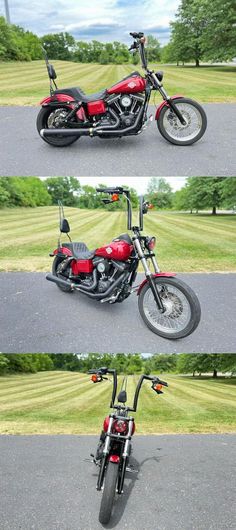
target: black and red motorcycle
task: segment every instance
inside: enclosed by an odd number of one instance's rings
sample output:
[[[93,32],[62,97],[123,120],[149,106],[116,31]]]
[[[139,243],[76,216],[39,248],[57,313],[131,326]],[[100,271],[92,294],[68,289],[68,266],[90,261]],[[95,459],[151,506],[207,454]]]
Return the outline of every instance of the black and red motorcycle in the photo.
[[[201,312],[199,301],[192,289],[183,281],[176,278],[176,274],[171,272],[161,272],[155,257],[154,250],[157,238],[140,235],[143,228],[143,214],[147,213],[149,204],[140,196],[139,219],[139,226],[132,226],[132,212],[130,192],[122,187],[115,188],[99,188],[96,192],[104,194],[102,200],[106,205],[115,202],[123,195],[126,199],[128,220],[127,227],[133,234],[124,233],[118,236],[109,244],[90,251],[84,242],[72,242],[69,235],[70,229],[68,222],[65,218],[62,204],[60,204],[60,234],[57,247],[50,256],[54,257],[52,273],[47,275],[46,279],[57,284],[60,289],[67,292],[77,291],[86,295],[94,300],[111,304],[123,302],[131,293],[136,292],[138,296],[138,303],[140,314],[147,326],[155,333],[165,338],[174,339],[185,337],[193,332],[199,324]],[[145,274],[145,279],[138,285],[134,285],[137,275],[138,266],[141,261]],[[61,233],[66,233],[69,239],[69,243],[61,243]],[[153,265],[154,273],[150,270],[148,263],[149,259]]]
[[[92,461],[99,469],[97,484],[97,491],[103,490],[99,515],[99,522],[106,525],[110,520],[112,513],[113,504],[116,492],[119,495],[123,493],[124,481],[126,473],[138,472],[132,468],[129,462],[132,448],[131,441],[133,435],[135,431],[135,425],[134,418],[128,414],[137,411],[138,399],[142,384],[146,380],[151,381],[151,388],[158,394],[162,394],[162,386],[169,386],[165,381],[161,381],[158,376],[146,375],[141,375],[136,388],[132,407],[126,406],[127,398],[126,386],[128,377],[124,377],[121,390],[117,398],[118,404],[115,404],[117,389],[117,375],[116,370],[105,368],[90,370],[89,373],[93,374],[91,378],[94,383],[101,382],[105,379],[107,374],[113,375],[113,388],[110,406],[114,411],[105,418],[96,453],[95,455],[91,454]]]
[[[142,66],[145,71],[144,77],[136,70],[111,87],[87,96],[80,87],[58,89],[55,80],[57,76],[54,68],[45,56],[50,83],[50,96],[43,99],[40,103],[42,107],[37,118],[37,129],[43,140],[54,146],[63,147],[71,144],[82,136],[105,138],[111,138],[136,135],[142,132],[153,118],[147,115],[149,101],[152,91],[158,91],[164,100],[156,109],[155,119],[161,135],[170,142],[177,145],[191,145],[202,137],[206,129],[207,123],[206,115],[202,107],[195,101],[180,95],[169,97],[162,84],[163,72],[159,71],[155,72],[149,69],[145,52],[145,38],[143,33],[130,33],[134,40],[130,50],[140,52]]]

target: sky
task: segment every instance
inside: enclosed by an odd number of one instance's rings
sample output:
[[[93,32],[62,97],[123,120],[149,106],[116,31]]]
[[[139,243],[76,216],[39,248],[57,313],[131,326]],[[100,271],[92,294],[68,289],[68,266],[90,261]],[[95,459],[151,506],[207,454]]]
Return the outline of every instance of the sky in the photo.
[[[8,0],[10,12],[11,23],[19,25],[41,36],[45,34],[66,31],[72,34],[76,40],[89,41],[93,39],[108,42],[116,40],[128,44],[132,41],[129,35],[129,31],[143,31],[147,34],[151,34],[158,38],[159,42],[163,45],[168,42],[170,33],[169,22],[173,20],[180,0],[64,0],[14,0]],[[0,0],[0,16],[5,15],[4,0]]]
[[[81,185],[90,185],[94,187],[102,183],[109,187],[114,186],[119,186],[126,185],[135,188],[138,194],[145,194],[147,190],[147,186],[150,179],[149,177],[107,177],[102,176],[98,177],[77,177]],[[165,179],[171,186],[174,191],[181,189],[184,185],[186,181],[186,177],[165,177]]]

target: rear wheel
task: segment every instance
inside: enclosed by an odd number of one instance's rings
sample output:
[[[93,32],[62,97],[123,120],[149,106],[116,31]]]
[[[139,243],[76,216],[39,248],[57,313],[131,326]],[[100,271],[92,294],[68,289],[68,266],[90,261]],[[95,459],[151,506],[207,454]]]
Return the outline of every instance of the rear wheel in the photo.
[[[47,107],[43,107],[40,111],[38,115],[36,124],[39,135],[42,128],[43,129],[48,129],[55,128],[59,127],[59,123],[72,111],[67,107],[61,107],[55,108]],[[70,145],[80,138],[77,136],[71,136],[69,137],[61,135],[56,135],[54,136],[46,137],[42,137],[45,142],[51,145],[58,147],[64,147]]]
[[[58,277],[64,279],[62,280],[67,280],[66,273],[64,270],[62,275],[62,267],[64,263],[65,260],[61,258],[57,257],[55,257],[53,262],[52,269],[52,274]],[[69,286],[68,288],[65,286],[57,284],[57,287],[64,292],[68,292],[72,293],[73,292]]]
[[[166,105],[162,108],[157,124],[159,131],[164,138],[173,144],[178,145],[191,145],[200,139],[205,132],[207,125],[207,118],[204,109],[196,102],[190,99],[184,98],[175,98],[173,102],[184,118],[186,123],[183,126],[180,121],[172,109]]]
[[[104,482],[104,486],[99,515],[99,522],[102,524],[107,524],[111,517],[112,509],[116,490],[116,486],[118,477],[119,465],[112,462],[109,462],[106,472]]]
[[[201,313],[201,308],[197,297],[191,288],[186,284],[180,280],[175,278],[158,277],[153,279],[158,290],[159,295],[166,311],[163,313],[158,309],[148,282],[143,287],[139,296],[139,310],[142,317],[147,326],[156,334],[165,338],[172,339],[177,339],[185,337],[191,334],[197,327],[200,321]]]

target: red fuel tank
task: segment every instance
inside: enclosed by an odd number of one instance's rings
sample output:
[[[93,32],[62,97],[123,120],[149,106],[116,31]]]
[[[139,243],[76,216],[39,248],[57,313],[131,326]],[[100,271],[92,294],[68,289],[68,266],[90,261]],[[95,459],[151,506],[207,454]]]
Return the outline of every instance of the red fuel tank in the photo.
[[[122,261],[123,261],[127,260],[130,256],[133,249],[133,246],[122,240],[117,240],[119,241],[114,241],[108,245],[105,246],[97,249],[95,252],[95,255],[100,257]]]
[[[138,76],[131,76],[122,80],[108,89],[107,91],[109,94],[124,93],[133,93],[142,92],[145,90],[146,86],[146,80],[140,76],[136,75]]]

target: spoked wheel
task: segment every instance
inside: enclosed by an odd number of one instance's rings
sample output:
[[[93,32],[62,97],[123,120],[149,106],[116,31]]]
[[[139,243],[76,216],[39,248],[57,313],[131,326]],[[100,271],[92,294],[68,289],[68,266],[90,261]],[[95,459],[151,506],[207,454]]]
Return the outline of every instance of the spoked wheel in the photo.
[[[99,516],[99,522],[102,524],[107,524],[111,517],[112,509],[115,495],[119,469],[118,464],[112,463],[114,462],[109,462],[105,476],[104,482],[104,486],[100,509]]]
[[[67,280],[66,274],[66,271],[63,271],[64,274],[62,274],[62,269],[64,262],[64,260],[58,257],[55,257],[52,267],[52,274],[64,280]],[[57,284],[57,287],[64,292],[68,292],[72,293],[73,292],[69,286],[68,288],[65,286]]]
[[[139,296],[139,310],[142,317],[148,327],[156,334],[169,339],[177,339],[185,337],[192,333],[197,327],[199,323],[201,315],[201,311],[200,304],[197,297],[191,288],[179,279],[159,277],[160,278],[153,278],[165,309],[164,314],[159,310],[154,299],[154,298],[148,282],[144,285]]]
[[[184,118],[186,123],[183,125],[174,112],[169,106],[164,106],[161,111],[157,124],[160,132],[165,139],[176,145],[191,145],[200,139],[205,132],[207,125],[207,118],[204,110],[198,103],[190,99],[180,98],[178,99],[172,100]]]
[[[62,127],[61,122],[72,111],[66,107],[52,108],[46,107],[41,109],[38,115],[37,120],[36,126],[39,133],[40,134],[41,129],[48,129]],[[76,136],[69,136],[71,137],[60,135],[53,136],[47,137],[42,137],[44,141],[50,144],[57,147],[64,147],[69,145],[75,142],[80,137]]]

